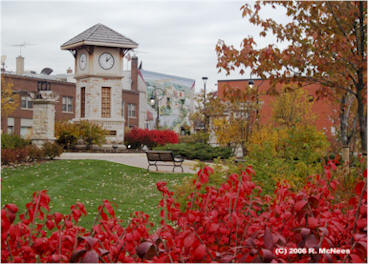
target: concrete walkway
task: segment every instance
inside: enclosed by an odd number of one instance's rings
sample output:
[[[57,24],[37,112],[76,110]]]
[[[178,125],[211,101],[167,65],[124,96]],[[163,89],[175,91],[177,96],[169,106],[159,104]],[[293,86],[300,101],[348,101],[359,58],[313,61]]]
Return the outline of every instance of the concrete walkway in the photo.
[[[55,159],[61,159],[72,160],[83,159],[104,160],[118,163],[136,167],[141,168],[147,169],[148,164],[147,159],[145,153],[76,153],[66,152],[61,154],[61,156]],[[194,173],[197,171],[192,168],[196,165],[196,162],[191,160],[185,160],[182,165],[185,173]],[[173,167],[169,166],[158,166],[159,172],[172,172]],[[149,171],[153,172],[156,170],[155,167],[151,166]],[[175,170],[176,173],[181,172],[180,168],[176,167]]]

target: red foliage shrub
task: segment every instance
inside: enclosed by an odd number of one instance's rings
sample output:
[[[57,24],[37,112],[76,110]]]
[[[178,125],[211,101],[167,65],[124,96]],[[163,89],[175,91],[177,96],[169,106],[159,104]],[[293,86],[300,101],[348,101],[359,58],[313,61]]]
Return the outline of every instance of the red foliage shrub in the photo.
[[[18,163],[26,162],[28,159],[28,148],[24,147],[25,148],[7,149],[2,149],[1,152],[1,163],[5,165],[11,164]]]
[[[138,148],[142,145],[147,145],[145,146],[152,147],[158,145],[163,145],[169,143],[178,143],[178,134],[171,130],[159,130],[153,129],[153,130],[134,128],[127,132],[125,137],[125,141],[127,145],[131,145],[132,148]]]
[[[26,213],[19,215],[20,222],[14,223],[18,208],[13,204],[8,204],[2,209],[1,262],[114,262],[176,262],[180,263],[193,262],[367,262],[367,176],[366,169],[359,178],[353,196],[349,201],[336,201],[334,197],[341,185],[330,175],[336,166],[330,162],[326,168],[324,175],[313,177],[299,193],[292,192],[287,184],[283,183],[277,185],[274,198],[259,196],[261,189],[252,182],[253,170],[250,166],[238,174],[232,174],[220,188],[207,187],[206,192],[201,194],[199,188],[208,182],[209,175],[213,170],[209,167],[199,170],[198,179],[194,181],[197,188],[189,199],[186,211],[181,212],[165,182],[157,182],[157,189],[163,194],[160,203],[161,226],[153,233],[149,233],[153,225],[146,214],[136,212],[134,217],[126,228],[121,225],[122,221],[116,218],[112,204],[105,200],[98,209],[100,218],[89,231],[77,225],[81,214],[87,215],[84,206],[79,202],[71,206],[71,213],[67,215],[58,213],[46,214],[49,209],[49,198],[44,190],[33,194],[33,200],[26,205]],[[330,249],[331,253],[321,253],[325,249]]]

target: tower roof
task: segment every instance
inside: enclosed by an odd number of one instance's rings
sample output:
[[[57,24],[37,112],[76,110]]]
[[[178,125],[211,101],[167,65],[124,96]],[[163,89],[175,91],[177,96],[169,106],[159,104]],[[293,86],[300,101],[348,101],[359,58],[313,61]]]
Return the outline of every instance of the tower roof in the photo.
[[[80,46],[85,45],[92,45],[109,47],[132,48],[137,48],[138,44],[130,39],[102,24],[98,23],[79,34],[68,41],[61,45],[61,49],[64,50],[73,49]]]

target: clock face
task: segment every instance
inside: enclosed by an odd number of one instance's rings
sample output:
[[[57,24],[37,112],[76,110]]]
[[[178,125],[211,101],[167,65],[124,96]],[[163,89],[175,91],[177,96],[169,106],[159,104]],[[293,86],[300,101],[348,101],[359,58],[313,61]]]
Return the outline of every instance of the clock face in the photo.
[[[115,62],[114,63],[114,58],[110,53],[104,52],[99,57],[98,62],[99,60],[99,64],[104,70],[108,70],[112,68]]]
[[[81,70],[82,70],[86,69],[87,63],[87,58],[86,54],[82,53],[80,56],[79,61],[79,66]]]

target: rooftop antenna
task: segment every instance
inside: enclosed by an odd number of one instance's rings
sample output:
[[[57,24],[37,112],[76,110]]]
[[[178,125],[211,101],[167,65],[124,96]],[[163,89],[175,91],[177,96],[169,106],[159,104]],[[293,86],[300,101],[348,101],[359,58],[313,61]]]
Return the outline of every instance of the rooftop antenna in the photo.
[[[34,44],[23,42],[23,43],[10,45],[14,47],[19,47],[19,54],[21,57],[22,53],[21,55],[22,48],[27,47],[25,46],[30,46],[34,45]]]
[[[6,55],[2,55],[1,58],[1,64],[2,66],[1,71],[4,72],[5,70],[5,63],[7,56]]]

